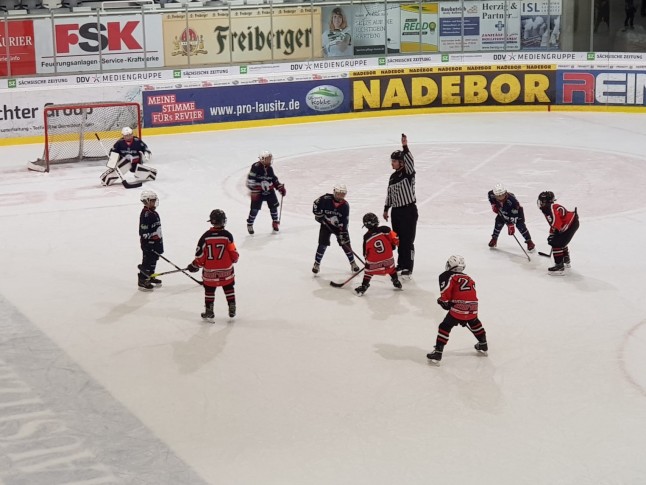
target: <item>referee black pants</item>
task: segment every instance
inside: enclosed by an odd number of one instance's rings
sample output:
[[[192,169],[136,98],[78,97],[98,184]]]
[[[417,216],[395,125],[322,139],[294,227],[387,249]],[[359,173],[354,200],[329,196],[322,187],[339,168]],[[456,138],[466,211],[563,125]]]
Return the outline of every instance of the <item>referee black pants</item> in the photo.
[[[414,258],[414,244],[416,233],[416,229],[418,218],[418,212],[416,204],[412,204],[402,207],[392,208],[391,213],[392,228],[397,233],[400,242],[398,251],[397,266],[399,270],[407,269],[413,272]]]

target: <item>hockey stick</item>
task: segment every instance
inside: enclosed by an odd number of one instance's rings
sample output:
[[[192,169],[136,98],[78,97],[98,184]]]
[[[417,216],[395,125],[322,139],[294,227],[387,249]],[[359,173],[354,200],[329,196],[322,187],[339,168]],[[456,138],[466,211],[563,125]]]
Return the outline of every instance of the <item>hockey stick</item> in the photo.
[[[284,196],[281,194],[280,204],[280,208],[278,217],[278,221],[276,222],[280,223],[282,218],[283,200]]]
[[[551,248],[549,254],[548,253],[540,252],[539,250],[538,255],[546,257],[551,258],[552,254],[553,248]]]
[[[118,167],[119,166],[115,166],[113,170],[115,170],[120,179],[123,186],[127,189],[138,188],[143,186],[142,182],[132,183],[125,180]],[[105,153],[109,158],[109,153],[99,136],[98,133],[95,133],[95,136],[101,145]]]
[[[175,267],[179,271],[183,273],[198,284],[203,286],[203,282],[198,280],[185,271],[187,270],[181,268],[172,262],[164,256],[156,251],[152,251],[156,254],[170,264]]]
[[[340,288],[344,286],[348,283],[354,278],[360,274],[365,270],[365,265],[360,271],[355,273],[350,277],[343,282],[342,283],[338,283],[331,281],[330,282],[331,287]]]
[[[531,258],[530,257],[514,233],[513,236],[516,241],[523,252],[526,256],[529,262],[530,260],[531,262]]]
[[[155,278],[159,276],[171,274],[180,272],[183,270],[181,269],[176,269],[178,270],[174,270],[163,272],[151,274],[147,279],[150,279]]]

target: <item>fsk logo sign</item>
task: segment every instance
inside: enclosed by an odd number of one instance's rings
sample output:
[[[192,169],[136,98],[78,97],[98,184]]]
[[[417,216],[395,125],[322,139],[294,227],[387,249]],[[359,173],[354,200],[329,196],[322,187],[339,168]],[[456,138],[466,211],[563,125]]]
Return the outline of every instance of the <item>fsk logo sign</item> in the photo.
[[[73,24],[59,24],[55,26],[56,54],[69,54],[74,46],[86,53],[96,53],[100,51],[116,52],[123,51],[133,51],[142,50],[142,46],[135,36],[135,31],[140,26],[140,21],[127,21],[123,22],[115,21],[97,25],[97,23]]]

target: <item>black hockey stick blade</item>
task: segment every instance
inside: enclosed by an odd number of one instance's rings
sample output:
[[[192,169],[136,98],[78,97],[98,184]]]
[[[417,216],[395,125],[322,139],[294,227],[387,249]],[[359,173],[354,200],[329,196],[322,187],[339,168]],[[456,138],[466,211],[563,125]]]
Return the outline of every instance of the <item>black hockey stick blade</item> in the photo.
[[[353,275],[343,282],[339,283],[331,281],[330,282],[331,287],[340,288],[344,286],[357,276],[362,273],[365,269],[365,267],[360,269],[361,270],[353,274]]]
[[[541,256],[547,257],[550,258],[551,256],[552,255],[547,253],[541,252],[540,251],[537,253]]]
[[[142,187],[143,183],[141,182],[134,183],[130,183],[127,181],[123,179],[122,180],[122,185],[127,189],[138,188]]]

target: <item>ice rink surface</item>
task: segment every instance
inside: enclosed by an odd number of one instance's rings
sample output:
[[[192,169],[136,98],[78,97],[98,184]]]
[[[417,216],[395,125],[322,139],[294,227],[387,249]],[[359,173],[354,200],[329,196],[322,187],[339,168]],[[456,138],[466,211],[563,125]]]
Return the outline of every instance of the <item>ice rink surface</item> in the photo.
[[[93,484],[378,485],[440,483],[444,484],[637,485],[646,483],[646,299],[644,293],[646,230],[646,128],[641,115],[577,113],[489,113],[390,117],[147,138],[159,179],[143,187],[158,192],[166,257],[182,267],[189,263],[212,208],[224,209],[241,256],[236,268],[237,317],[230,323],[222,290],[216,292],[215,323],[203,323],[203,289],[181,273],[163,277],[163,286],[151,293],[137,291],[139,190],[99,186],[102,163],[55,167],[49,174],[27,173],[26,162],[42,154],[42,146],[0,147],[0,483],[11,485]],[[370,210],[381,217],[393,150],[398,149],[403,131],[416,161],[419,219],[415,273],[402,292],[395,292],[386,277],[376,277],[363,299],[353,295],[360,278],[338,290],[328,284],[350,276],[348,261],[335,243],[327,251],[318,278],[311,273],[319,228],[311,212],[311,202],[338,182],[347,184],[353,247],[361,252],[361,216]],[[523,203],[529,228],[538,250],[547,252],[548,226],[535,204],[539,192],[551,189],[567,209],[578,208],[582,226],[570,245],[573,269],[563,278],[546,274],[551,261],[534,253],[529,262],[515,241],[503,231],[496,251],[487,247],[495,219],[485,195],[499,181]],[[481,319],[487,331],[490,351],[486,358],[473,351],[474,337],[463,327],[454,328],[440,368],[426,363],[444,312],[435,302],[439,294],[437,278],[450,254],[462,254],[479,290]],[[273,234],[266,205],[256,221],[254,237],[245,234],[249,200],[244,184],[248,169],[262,149],[274,152],[274,169],[286,188],[280,234]],[[157,271],[174,269],[162,260]]]

